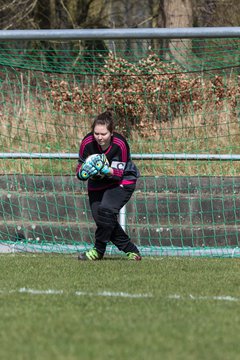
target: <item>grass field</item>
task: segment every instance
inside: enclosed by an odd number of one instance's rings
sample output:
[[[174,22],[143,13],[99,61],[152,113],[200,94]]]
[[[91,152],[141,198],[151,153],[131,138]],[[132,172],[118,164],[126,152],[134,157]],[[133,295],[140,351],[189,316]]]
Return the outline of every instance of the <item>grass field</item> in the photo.
[[[103,360],[110,359],[118,360],[197,359],[239,359],[240,347],[239,337],[240,313],[240,264],[238,259],[160,258],[144,258],[142,262],[130,262],[124,259],[108,259],[98,262],[78,262],[74,255],[52,255],[9,254],[0,256],[0,269],[1,277],[0,294],[1,308],[0,336],[1,340],[0,358],[5,360],[32,359],[58,360],[91,359]]]

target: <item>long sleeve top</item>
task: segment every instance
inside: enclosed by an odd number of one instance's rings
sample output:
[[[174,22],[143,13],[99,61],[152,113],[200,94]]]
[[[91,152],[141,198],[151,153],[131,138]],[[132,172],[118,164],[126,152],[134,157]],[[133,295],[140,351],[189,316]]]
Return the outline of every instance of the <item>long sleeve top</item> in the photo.
[[[130,153],[130,149],[128,143],[124,137],[120,134],[116,132],[113,133],[109,147],[105,150],[102,150],[101,146],[96,141],[92,132],[89,132],[83,139],[80,145],[78,165],[76,169],[76,173],[77,177],[82,165],[85,161],[87,157],[93,154],[99,154],[104,153],[109,161],[109,165],[113,170],[113,176],[106,176],[103,178],[89,178],[88,183],[88,190],[92,191],[97,190],[105,189],[116,186],[120,185],[124,185],[136,183],[137,179],[140,175],[136,165],[132,162]]]

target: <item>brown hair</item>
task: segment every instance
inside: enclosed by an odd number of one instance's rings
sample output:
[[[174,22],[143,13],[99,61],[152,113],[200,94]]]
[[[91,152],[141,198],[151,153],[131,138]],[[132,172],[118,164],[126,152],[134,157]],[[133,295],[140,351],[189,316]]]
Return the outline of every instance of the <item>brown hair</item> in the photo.
[[[108,110],[100,114],[95,118],[91,127],[93,133],[96,125],[106,125],[107,128],[110,133],[112,133],[114,129],[113,114],[112,110],[110,109],[108,109]]]

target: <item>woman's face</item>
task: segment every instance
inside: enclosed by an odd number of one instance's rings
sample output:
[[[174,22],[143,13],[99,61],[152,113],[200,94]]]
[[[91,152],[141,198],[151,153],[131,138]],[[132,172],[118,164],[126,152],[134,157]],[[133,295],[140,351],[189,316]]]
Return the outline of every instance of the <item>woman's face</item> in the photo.
[[[99,124],[95,126],[93,133],[95,139],[100,146],[104,149],[106,149],[109,145],[111,141],[111,139],[112,133],[107,129],[106,125],[101,125]]]

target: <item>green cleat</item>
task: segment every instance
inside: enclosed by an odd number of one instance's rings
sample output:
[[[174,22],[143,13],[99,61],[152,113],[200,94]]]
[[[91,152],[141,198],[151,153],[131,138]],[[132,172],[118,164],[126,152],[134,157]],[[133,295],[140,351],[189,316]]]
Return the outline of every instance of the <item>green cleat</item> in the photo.
[[[93,260],[91,261],[101,260],[103,258],[103,254],[101,254],[94,248],[90,250],[83,253],[80,253],[78,256],[78,260]]]
[[[140,254],[139,253],[129,252],[127,253],[126,254],[128,259],[131,260],[140,261],[142,258]]]

